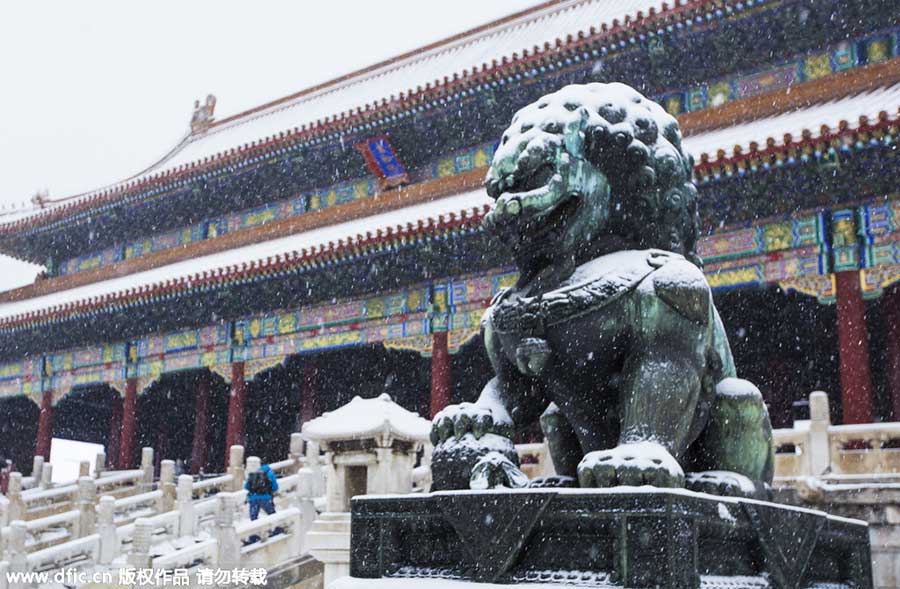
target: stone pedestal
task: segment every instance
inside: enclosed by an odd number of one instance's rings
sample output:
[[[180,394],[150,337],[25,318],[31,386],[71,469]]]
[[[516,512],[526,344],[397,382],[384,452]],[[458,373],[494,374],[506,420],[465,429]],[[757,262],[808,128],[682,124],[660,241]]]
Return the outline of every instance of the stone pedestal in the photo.
[[[724,498],[676,490],[622,488],[607,490],[523,490],[442,492],[429,495],[354,499],[352,509],[351,576],[355,579],[452,579],[490,583],[536,583],[604,587],[652,588],[727,587],[736,588],[773,587],[784,589],[832,584],[869,589],[872,585],[868,531],[865,523],[830,516],[825,513],[760,501]]]
[[[886,589],[900,587],[900,491],[890,479],[880,482],[869,477],[863,476],[856,480],[844,477],[838,482],[812,478],[798,479],[792,487],[778,488],[776,497],[779,501],[823,510],[836,515],[862,520],[868,523],[872,556],[873,582],[876,589]]]
[[[314,523],[307,536],[307,542],[310,548],[310,554],[317,560],[324,564],[324,587],[328,587],[336,580],[350,574],[350,554],[351,522],[350,513],[343,512],[335,513],[324,512]]]

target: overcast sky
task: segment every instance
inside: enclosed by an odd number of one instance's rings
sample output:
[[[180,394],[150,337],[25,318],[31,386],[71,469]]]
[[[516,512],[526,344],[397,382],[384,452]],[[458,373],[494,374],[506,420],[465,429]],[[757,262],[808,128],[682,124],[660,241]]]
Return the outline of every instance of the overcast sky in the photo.
[[[19,206],[39,190],[47,190],[53,199],[101,187],[138,172],[167,151],[186,131],[194,100],[213,92],[217,98],[216,114],[219,119],[540,2],[536,0],[395,0],[376,2],[357,0],[243,2],[224,0],[130,2],[72,0],[2,3],[0,12],[0,206]],[[0,291],[32,281],[36,268],[0,256]]]

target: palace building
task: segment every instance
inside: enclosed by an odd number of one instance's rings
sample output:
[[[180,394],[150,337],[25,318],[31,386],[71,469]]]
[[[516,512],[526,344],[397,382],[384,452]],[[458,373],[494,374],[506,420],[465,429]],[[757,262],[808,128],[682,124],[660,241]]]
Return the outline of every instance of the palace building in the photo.
[[[777,428],[791,424],[799,401],[816,389],[830,393],[836,424],[900,420],[900,161],[900,4],[894,0],[685,0],[667,4],[650,0],[554,0],[242,113],[220,118],[212,96],[196,104],[186,137],[141,173],[94,192],[59,201],[41,200],[42,210],[18,218],[0,217],[0,252],[47,268],[36,283],[0,294],[0,455],[27,471],[33,454],[47,455],[52,437],[103,443],[113,467],[130,468],[146,444],[160,457],[183,460],[193,472],[221,472],[227,447],[238,442],[265,461],[286,455],[289,435],[299,424],[359,397],[388,393],[404,407],[428,416],[451,402],[474,399],[492,372],[480,342],[479,320],[494,294],[517,279],[509,253],[480,226],[490,201],[481,185],[498,139],[517,109],[566,84],[621,80],[659,102],[680,121],[700,195],[704,268],[723,316],[740,374],[761,388]]]

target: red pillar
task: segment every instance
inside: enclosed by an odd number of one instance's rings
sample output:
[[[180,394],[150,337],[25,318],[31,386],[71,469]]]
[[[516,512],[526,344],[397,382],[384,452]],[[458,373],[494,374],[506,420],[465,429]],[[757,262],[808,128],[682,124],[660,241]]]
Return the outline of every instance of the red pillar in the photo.
[[[37,436],[35,455],[43,456],[45,460],[49,460],[52,435],[53,412],[52,397],[53,395],[51,390],[45,390],[42,394]]]
[[[115,469],[117,464],[121,437],[122,417],[122,400],[117,393],[112,400],[110,426],[107,443],[107,461],[109,468]]]
[[[202,374],[199,379],[195,396],[195,418],[190,468],[192,474],[196,474],[205,466],[207,459],[208,402],[209,392],[209,380],[206,374]]]
[[[450,398],[450,356],[448,348],[448,332],[434,332],[433,339],[431,366],[431,414],[432,418],[441,410],[449,404]]]
[[[900,287],[895,287],[885,293],[882,305],[886,330],[886,352],[887,382],[892,401],[892,421],[900,421]]]
[[[865,309],[861,291],[859,272],[853,271],[836,272],[837,312],[843,417],[844,424],[867,423],[872,422],[872,389],[867,328],[865,320]]]
[[[225,462],[227,465],[230,446],[242,444],[244,424],[243,419],[245,392],[244,362],[232,362],[232,374],[226,435]]]
[[[318,413],[318,369],[314,360],[310,360],[304,367],[302,388],[301,393],[301,412],[300,410],[301,423],[305,423],[317,417]]]
[[[130,378],[126,380],[126,386],[125,395],[122,404],[122,422],[118,461],[118,469],[129,469],[133,468],[134,451],[137,427],[136,409],[137,387],[137,378]]]

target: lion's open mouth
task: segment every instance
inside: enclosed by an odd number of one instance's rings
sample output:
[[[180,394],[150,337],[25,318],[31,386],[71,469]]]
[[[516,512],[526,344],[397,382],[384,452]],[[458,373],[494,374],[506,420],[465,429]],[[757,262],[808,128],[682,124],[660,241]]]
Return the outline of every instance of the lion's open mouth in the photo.
[[[546,215],[541,215],[532,222],[535,226],[530,228],[529,235],[534,239],[539,239],[550,233],[561,234],[570,223],[572,219],[575,215],[582,201],[577,194],[572,193],[568,195],[559,203]]]
[[[520,193],[529,192],[548,185],[551,179],[556,172],[555,166],[551,163],[544,163],[536,168],[524,178],[516,178],[512,186],[507,187],[507,192]]]

